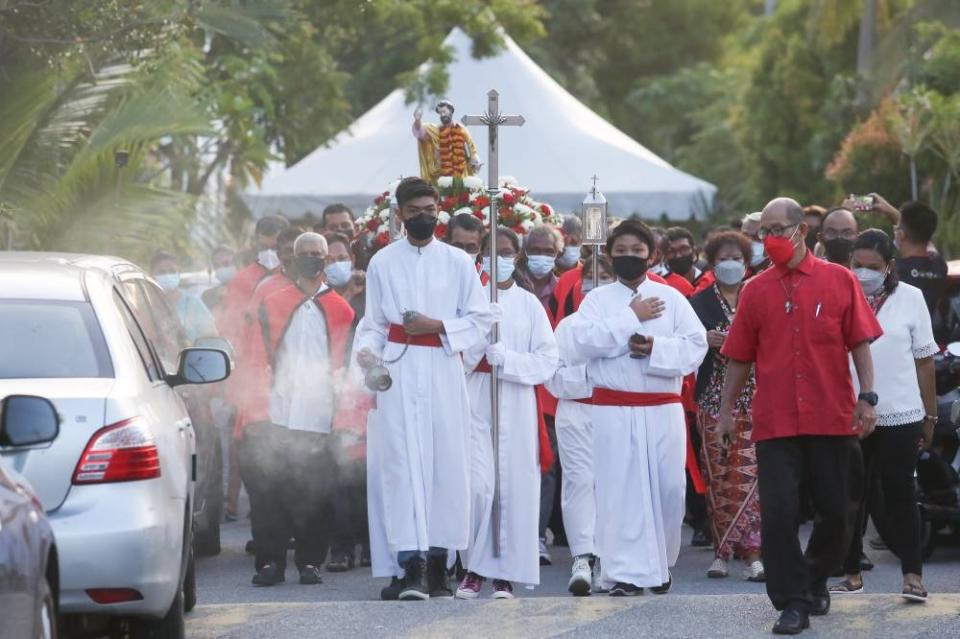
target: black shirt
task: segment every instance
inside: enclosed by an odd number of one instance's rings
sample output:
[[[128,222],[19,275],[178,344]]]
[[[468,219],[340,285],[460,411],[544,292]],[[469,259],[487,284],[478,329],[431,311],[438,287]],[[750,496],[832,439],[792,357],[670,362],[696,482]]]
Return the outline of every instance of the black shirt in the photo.
[[[924,257],[907,257],[898,259],[897,264],[899,280],[917,287],[922,291],[928,310],[932,315],[944,293],[946,285],[947,267],[946,263],[939,254],[931,253]]]

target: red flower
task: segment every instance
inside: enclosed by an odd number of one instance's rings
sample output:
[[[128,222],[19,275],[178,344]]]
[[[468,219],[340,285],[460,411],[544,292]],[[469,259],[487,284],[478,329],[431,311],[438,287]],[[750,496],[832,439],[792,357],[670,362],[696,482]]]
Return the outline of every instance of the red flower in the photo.
[[[445,237],[447,229],[447,224],[438,223],[435,228],[434,236],[438,239],[442,239]]]
[[[516,202],[516,197],[513,192],[508,191],[503,194],[502,200],[506,204],[511,205]]]
[[[376,232],[376,231],[380,225],[379,217],[375,214],[365,225],[366,229],[371,232]]]
[[[513,231],[519,235],[524,235],[525,231],[522,225],[518,223],[511,227]]]
[[[441,210],[450,211],[453,209],[457,202],[456,198],[449,196],[442,199],[440,204]]]
[[[460,194],[459,198],[459,202],[464,204],[469,202],[469,193],[465,191]]]
[[[484,221],[485,216],[484,215],[484,211],[481,209],[478,209],[474,210],[473,215],[479,219],[479,220]]]
[[[377,235],[374,241],[374,245],[379,249],[384,247],[388,245],[390,241],[389,233],[385,231]]]
[[[478,208],[482,209],[489,206],[490,202],[489,198],[484,195],[480,195],[474,202],[474,206]]]

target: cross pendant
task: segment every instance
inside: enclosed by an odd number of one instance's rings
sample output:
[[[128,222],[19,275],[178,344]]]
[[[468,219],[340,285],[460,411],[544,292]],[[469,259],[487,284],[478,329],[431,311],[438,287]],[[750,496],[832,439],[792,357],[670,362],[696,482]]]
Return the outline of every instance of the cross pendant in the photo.
[[[793,306],[792,301],[788,300],[787,300],[784,305],[785,311],[787,314],[791,314],[793,310]]]

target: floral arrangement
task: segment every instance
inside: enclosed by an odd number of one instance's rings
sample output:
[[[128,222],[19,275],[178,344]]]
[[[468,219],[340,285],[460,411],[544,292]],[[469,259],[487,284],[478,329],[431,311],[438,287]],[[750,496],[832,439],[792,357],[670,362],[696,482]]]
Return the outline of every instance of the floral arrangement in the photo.
[[[442,239],[445,235],[451,216],[462,214],[471,214],[489,226],[489,215],[490,197],[482,180],[477,177],[469,176],[464,178],[440,177],[437,185],[440,195],[439,205],[440,211],[435,236]],[[520,235],[526,234],[530,229],[545,222],[559,224],[561,220],[549,205],[535,200],[530,196],[529,189],[519,186],[514,178],[504,175],[500,180],[499,190],[494,197],[498,204],[500,225],[509,227]],[[358,221],[361,237],[367,239],[375,251],[389,244],[390,203],[399,181],[391,183],[388,190],[377,196]]]

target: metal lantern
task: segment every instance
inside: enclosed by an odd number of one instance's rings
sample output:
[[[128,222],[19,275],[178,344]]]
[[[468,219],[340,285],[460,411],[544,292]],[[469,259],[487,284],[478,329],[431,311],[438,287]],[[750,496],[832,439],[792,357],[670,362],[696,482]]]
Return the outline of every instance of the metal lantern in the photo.
[[[401,238],[401,231],[402,223],[399,214],[399,204],[394,190],[390,197],[388,225],[389,233],[389,240],[391,243]]]
[[[582,243],[586,245],[600,246],[606,244],[607,234],[607,212],[608,208],[606,199],[596,186],[597,179],[594,175],[592,189],[587,195],[582,204],[581,217],[583,238]]]

